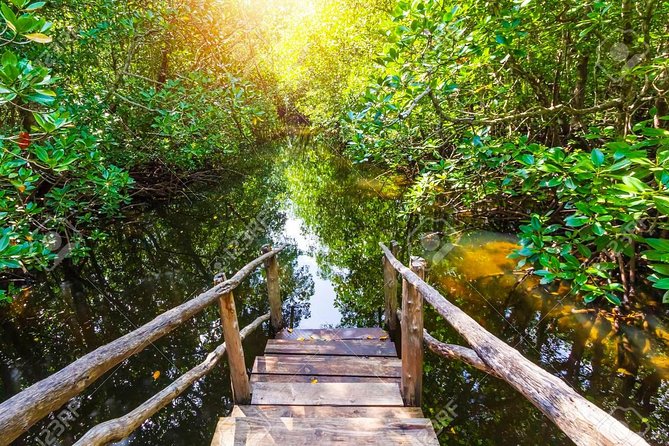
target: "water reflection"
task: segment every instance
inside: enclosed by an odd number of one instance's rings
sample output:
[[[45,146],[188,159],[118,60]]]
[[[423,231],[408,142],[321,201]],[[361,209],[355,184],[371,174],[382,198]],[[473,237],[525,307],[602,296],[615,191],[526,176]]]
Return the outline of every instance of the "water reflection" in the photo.
[[[320,244],[318,238],[309,233],[302,220],[295,215],[295,204],[288,199],[285,204],[286,208],[286,220],[283,232],[284,242],[293,244],[300,253],[296,259],[297,265],[304,270],[314,282],[313,291],[309,299],[310,311],[308,317],[302,317],[299,322],[294,320],[295,311],[293,307],[289,308],[290,314],[290,327],[313,328],[336,327],[340,325],[341,316],[335,305],[336,291],[331,281],[321,273],[316,255],[326,248]]]
[[[302,328],[326,325],[373,326],[380,324],[383,302],[379,241],[399,240],[404,247],[401,257],[406,262],[409,252],[421,254],[411,235],[421,228],[420,218],[401,215],[403,180],[368,167],[352,166],[325,144],[308,136],[288,139],[274,149],[250,157],[248,165],[235,168],[250,174],[221,179],[221,185],[202,187],[198,196],[149,209],[110,229],[110,237],[95,248],[84,265],[64,264],[10,306],[3,308],[0,318],[0,371],[2,400],[57,370],[91,350],[122,335],[207,288],[217,271],[233,272],[258,254],[263,243],[291,243],[280,257],[282,287],[286,301],[284,317]],[[467,232],[435,211],[433,222],[454,228],[450,245],[440,245],[440,260],[431,266],[427,279],[482,325],[552,373],[563,378],[589,399],[622,417],[636,430],[649,429],[646,437],[656,444],[669,444],[669,403],[666,310],[651,306],[642,319],[625,321],[604,313],[576,310],[562,288],[541,288],[535,280],[513,272],[514,262],[505,257],[516,245],[513,237],[490,232]],[[424,412],[435,420],[444,409],[455,407],[455,419],[443,429],[439,438],[444,445],[563,445],[571,443],[523,397],[501,382],[461,364],[426,354]],[[203,359],[221,340],[217,310],[212,308],[117,368],[84,392],[80,420],[60,439],[63,446],[97,423],[126,413]],[[131,437],[131,445],[208,445],[218,416],[225,415],[232,405],[227,366],[223,365],[146,423]],[[264,281],[259,271],[235,292],[242,326],[268,310]],[[424,320],[429,331],[445,342],[462,343],[460,337],[429,309]],[[257,332],[244,342],[248,366],[264,348],[265,334]],[[45,423],[31,430],[18,444],[33,444]]]
[[[489,330],[502,338],[549,371],[564,378],[580,393],[596,402],[656,444],[667,444],[669,436],[666,426],[669,415],[666,390],[667,368],[667,341],[658,333],[665,333],[667,316],[647,311],[624,318],[616,313],[587,308],[576,309],[572,304],[574,300],[564,287],[543,287],[532,277],[513,272],[514,263],[506,257],[516,246],[512,238],[488,232],[475,232],[459,239],[445,260],[434,267],[430,274],[431,280],[437,283],[444,293]],[[492,379],[479,376],[476,386],[484,394]],[[431,322],[437,331],[442,331],[444,339],[456,339],[452,333]],[[569,441],[554,433],[555,444],[565,444]],[[471,422],[464,421],[465,429],[472,429]],[[529,415],[524,412],[515,414],[524,417]]]

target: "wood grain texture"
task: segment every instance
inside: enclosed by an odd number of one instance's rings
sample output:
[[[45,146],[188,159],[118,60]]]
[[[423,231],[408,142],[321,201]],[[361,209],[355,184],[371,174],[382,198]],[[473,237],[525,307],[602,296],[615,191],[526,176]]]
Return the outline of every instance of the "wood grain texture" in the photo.
[[[266,260],[281,252],[285,247],[279,247],[247,264],[231,278],[194,298],[162,314],[135,330],[87,354],[59,371],[40,381],[0,404],[0,445],[7,445],[45,416],[62,406],[85,389],[112,368],[170,332],[215,302],[223,294],[234,289],[244,279]]]
[[[392,420],[376,418],[278,418],[246,417],[244,418],[235,418],[234,437],[234,445],[249,445],[266,446],[273,445],[290,446],[369,445],[411,445],[438,446],[431,423],[425,419],[396,419]],[[226,443],[212,443],[212,445],[221,446]]]
[[[322,383],[343,383],[341,382],[358,383],[371,382],[400,384],[401,380],[399,377],[395,378],[390,377],[356,376],[309,375],[261,374],[252,374],[250,378],[250,383],[259,382],[301,382],[308,383],[316,381]]]
[[[420,407],[422,402],[423,346],[423,299],[421,294],[415,286],[403,278],[402,293],[401,347],[402,355],[402,380],[401,384],[402,394],[406,405]],[[424,259],[412,257],[412,269],[421,280],[425,274],[426,263]]]
[[[284,355],[266,355],[261,357],[257,357],[254,363],[252,373],[261,374],[306,375],[319,376],[323,375],[344,376],[401,377],[401,361],[397,358],[387,358],[377,357],[373,358],[318,356]]]
[[[275,255],[265,261],[266,280],[271,316],[271,325],[275,333],[280,331],[283,327],[282,304],[280,286],[278,261]],[[270,244],[262,247],[261,252],[264,254],[272,251]]]
[[[396,350],[393,342],[388,340],[378,340],[378,337],[374,340],[313,340],[306,337],[303,341],[293,340],[268,340],[265,350],[266,354],[295,354],[315,355],[356,356],[389,357],[397,357]]]
[[[473,350],[459,345],[447,344],[440,342],[424,330],[424,341],[426,346],[434,353],[445,358],[459,360],[489,374],[499,378],[501,378],[497,372],[489,367]]]
[[[385,303],[384,310],[384,318],[387,326],[390,333],[396,333],[399,328],[399,321],[397,317],[398,303],[398,298],[397,294],[398,288],[398,284],[397,273],[391,263],[387,261],[385,255],[382,258],[382,263],[384,279],[384,299]],[[397,242],[393,241],[391,244],[391,249],[396,257],[399,250],[399,246]]]
[[[236,419],[231,417],[224,418],[220,418],[217,424],[211,445],[214,446],[230,446],[235,445],[235,433]]]
[[[284,406],[262,405],[247,405],[243,406],[235,406],[231,415],[232,417],[249,416],[311,418],[323,417],[324,418],[352,418],[356,417],[379,418],[422,418],[423,414],[420,408],[401,407],[365,406]]]
[[[318,340],[370,340],[388,336],[388,333],[382,329],[377,327],[375,328],[344,328],[322,329],[295,329],[291,331],[287,329],[282,331],[277,334],[276,339],[290,339],[295,340],[299,338]]]
[[[374,383],[269,383],[258,382],[253,385],[252,404],[275,405],[319,405],[342,406],[403,406],[403,401],[399,392],[399,388],[396,384]]]
[[[222,295],[219,300],[219,307],[223,334],[225,342],[227,346],[227,354],[234,401],[238,404],[245,404],[250,402],[250,385],[246,367],[245,356],[239,331],[239,327],[234,298],[232,290]]]
[[[646,441],[623,424],[579,394],[565,382],[530,361],[519,352],[490,333],[463,311],[443,297],[436,289],[426,283],[417,275],[396,259],[388,248],[381,243],[381,248],[388,259],[407,282],[416,287],[426,301],[468,342],[472,349],[485,364],[531,402],[553,422],[578,446],[649,446]]]
[[[166,406],[195,382],[203,377],[213,369],[224,356],[227,344],[223,343],[210,353],[204,361],[186,373],[138,407],[124,416],[104,422],[92,428],[76,442],[74,446],[99,446],[124,439],[149,418]],[[270,319],[271,314],[267,313],[242,329],[240,335],[243,340],[250,333],[260,327],[262,323]]]

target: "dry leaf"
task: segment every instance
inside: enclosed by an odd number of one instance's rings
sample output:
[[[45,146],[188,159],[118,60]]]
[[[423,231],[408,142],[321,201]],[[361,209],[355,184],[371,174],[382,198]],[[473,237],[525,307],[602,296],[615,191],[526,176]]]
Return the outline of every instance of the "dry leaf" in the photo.
[[[311,383],[314,384],[318,383],[318,379],[314,378],[311,378]]]
[[[154,371],[152,375],[153,379],[156,380],[160,377],[161,373],[160,371]]]
[[[379,339],[382,341],[384,341],[388,339],[388,337],[386,334],[385,336],[381,336]]]
[[[304,341],[304,337],[299,337],[298,339],[297,337],[297,341]]]
[[[29,33],[31,34],[26,34],[23,36],[30,40],[39,43],[43,43],[43,44],[52,42],[52,37],[46,35],[42,33]]]
[[[370,340],[374,339],[374,337],[372,336],[367,336],[367,339]]]
[[[293,333],[293,329],[291,328],[289,328],[287,329],[288,333]]]

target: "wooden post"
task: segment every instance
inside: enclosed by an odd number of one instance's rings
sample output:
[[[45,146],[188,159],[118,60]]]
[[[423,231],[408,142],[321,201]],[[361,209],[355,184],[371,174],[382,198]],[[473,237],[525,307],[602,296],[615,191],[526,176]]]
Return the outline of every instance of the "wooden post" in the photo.
[[[423,343],[423,298],[419,291],[405,279],[403,279],[402,290],[402,320],[401,324],[402,366],[401,387],[404,400],[406,406],[415,406],[420,407],[422,402]],[[417,257],[411,257],[411,270],[422,279],[424,279],[426,263],[424,259]]]
[[[232,291],[222,294],[219,298],[219,306],[221,321],[228,360],[233,393],[233,399],[236,404],[249,404],[251,400],[251,394],[249,380],[247,373],[245,360],[240,333],[233,293]],[[215,279],[219,283],[226,280],[225,273]]]
[[[397,314],[398,307],[397,294],[397,287],[398,283],[396,270],[384,255],[382,258],[384,281],[385,311],[384,315],[388,330],[389,330],[394,339],[399,327],[399,322]],[[392,241],[390,248],[394,256],[397,256],[399,248],[399,244],[395,241]]]
[[[275,256],[265,261],[266,276],[271,318],[271,325],[274,333],[278,333],[283,328],[282,307],[282,303],[280,291],[279,273],[278,260]],[[262,247],[262,254],[272,251],[271,245],[266,245]]]

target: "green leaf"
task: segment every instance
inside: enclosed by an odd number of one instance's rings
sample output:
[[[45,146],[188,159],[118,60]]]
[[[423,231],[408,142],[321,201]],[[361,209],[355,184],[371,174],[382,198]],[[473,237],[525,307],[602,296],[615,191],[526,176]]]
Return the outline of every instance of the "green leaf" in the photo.
[[[650,265],[650,268],[662,275],[669,276],[669,265],[659,264],[652,264],[654,265]]]
[[[17,23],[17,18],[15,14],[6,4],[2,3],[0,6],[0,12],[5,19],[7,25],[12,31],[16,33],[17,29],[16,25]]]
[[[647,185],[637,178],[632,176],[626,176],[622,178],[623,183],[629,187],[639,192],[643,192],[649,189]]]
[[[519,160],[520,162],[526,165],[533,165],[535,161],[535,159],[533,155],[529,154],[525,154],[521,156]]]
[[[584,297],[584,302],[586,303],[590,303],[597,299],[597,296],[594,294],[589,294]]]
[[[53,103],[55,99],[53,95],[40,93],[36,89],[35,93],[29,94],[25,96],[26,99],[43,105],[49,105]]]
[[[588,222],[589,221],[589,217],[580,215],[572,215],[568,217],[565,220],[566,225],[570,227],[578,227],[582,226]]]
[[[25,11],[34,11],[40,9],[45,6],[46,2],[36,2],[29,5],[25,8]]]
[[[605,157],[601,150],[597,149],[593,149],[591,153],[591,159],[595,167],[601,167],[605,159]]]
[[[621,305],[621,300],[615,295],[611,293],[606,293],[605,296],[608,301],[615,305]]]
[[[647,244],[656,250],[663,252],[669,252],[669,240],[663,239],[650,238],[646,238],[645,241]]]
[[[18,59],[16,55],[12,52],[8,50],[4,52],[4,53],[1,60],[3,67],[12,66],[16,66],[18,63]]]
[[[653,287],[660,289],[669,290],[669,278],[665,278],[659,280],[653,284]]]
[[[0,259],[0,268],[11,268],[16,269],[21,268],[21,265],[18,261],[14,260],[4,259]]]
[[[45,148],[41,147],[35,147],[34,151],[39,160],[45,163],[49,164],[50,159],[47,152]]]
[[[665,215],[669,215],[669,198],[662,196],[653,196],[653,201],[658,211]]]
[[[517,253],[518,254],[522,256],[528,257],[534,254],[535,253],[533,249],[529,247],[524,247],[521,249],[516,251]]]
[[[595,235],[600,236],[604,235],[607,232],[599,222],[597,222],[592,226],[592,230]]]
[[[534,231],[539,231],[541,228],[541,222],[538,216],[536,215],[532,215],[531,220],[531,226]]]
[[[10,240],[9,235],[6,235],[0,239],[0,252],[4,251],[7,247],[9,244]]]
[[[667,291],[663,296],[663,301],[662,299],[663,304],[669,304],[669,291]]]

